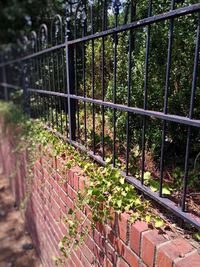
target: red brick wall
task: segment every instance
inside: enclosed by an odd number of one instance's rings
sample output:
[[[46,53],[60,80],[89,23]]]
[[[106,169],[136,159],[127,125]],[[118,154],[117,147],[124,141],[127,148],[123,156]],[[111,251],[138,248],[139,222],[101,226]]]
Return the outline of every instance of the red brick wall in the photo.
[[[66,261],[65,266],[74,267],[78,267],[103,266],[108,267],[112,266],[125,267],[151,267],[155,266],[160,267],[200,267],[200,256],[198,246],[195,242],[192,243],[179,236],[169,233],[164,235],[159,234],[157,230],[148,229],[146,223],[138,221],[130,226],[127,221],[130,215],[124,213],[119,216],[115,215],[115,220],[105,225],[97,224],[96,229],[91,230],[83,245],[76,250],[73,250],[70,257]],[[66,226],[60,218],[65,214],[70,207],[73,208],[78,189],[82,190],[86,181],[84,177],[81,176],[79,168],[74,168],[65,172],[63,167],[64,163],[63,159],[50,157],[48,151],[43,150],[34,165],[34,177],[31,192],[31,196],[27,205],[26,214],[27,224],[44,266],[49,267],[54,266],[52,256],[59,255],[58,243],[65,234],[67,230]],[[24,182],[26,158],[26,153],[22,153],[18,159],[16,155],[12,153],[13,145],[12,132],[1,137],[0,148],[0,163],[3,167],[5,175],[9,176],[14,172],[11,179],[11,183],[17,202],[24,197]],[[80,215],[85,217],[85,214]]]

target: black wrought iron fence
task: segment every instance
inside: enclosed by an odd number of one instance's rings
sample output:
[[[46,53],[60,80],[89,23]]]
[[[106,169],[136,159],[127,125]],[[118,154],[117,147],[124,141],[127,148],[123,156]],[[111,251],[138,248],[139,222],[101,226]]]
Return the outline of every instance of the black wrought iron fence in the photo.
[[[154,200],[196,227],[200,229],[199,215],[200,195],[199,169],[200,112],[199,108],[200,100],[200,88],[198,72],[199,66],[200,31],[200,4],[196,1],[177,1],[138,1],[68,1],[65,8],[65,18],[58,15],[54,17],[49,28],[44,23],[40,26],[38,34],[34,31],[22,39],[22,49],[20,57],[5,60],[5,52],[1,60],[0,67],[0,79],[1,96],[7,100],[11,97],[9,93],[23,88],[24,103],[26,111],[34,118],[40,118],[44,120],[47,126],[75,146],[85,151],[93,158],[103,165],[107,162],[112,162],[113,166],[119,168],[127,181]]]

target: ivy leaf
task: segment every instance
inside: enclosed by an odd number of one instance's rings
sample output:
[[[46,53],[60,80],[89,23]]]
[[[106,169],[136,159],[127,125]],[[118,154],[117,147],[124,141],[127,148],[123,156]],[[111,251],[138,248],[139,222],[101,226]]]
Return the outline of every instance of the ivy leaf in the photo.
[[[196,232],[198,233],[193,234],[193,237],[198,241],[200,241],[200,232]]]
[[[141,201],[139,197],[135,200],[135,203],[136,207],[137,205],[141,205]]]
[[[151,177],[151,173],[147,171],[147,172],[144,173],[144,179],[145,181],[149,181]]]
[[[151,215],[146,215],[145,218],[145,220],[148,224],[151,220]]]
[[[119,181],[121,185],[122,184],[123,185],[125,181],[125,178],[121,177]]]
[[[92,190],[92,194],[97,196],[101,194],[100,190],[95,188]]]
[[[158,191],[159,189],[159,182],[154,180],[153,179],[150,183],[150,189],[154,192]]]
[[[110,158],[108,158],[105,160],[106,164],[107,164],[111,163],[112,159]]]
[[[162,227],[164,225],[164,221],[160,218],[156,218],[155,221],[155,227],[158,228]]]
[[[117,201],[117,204],[120,209],[122,205],[122,200],[121,199]]]
[[[170,195],[171,193],[171,192],[168,186],[163,186],[162,193],[166,195]]]

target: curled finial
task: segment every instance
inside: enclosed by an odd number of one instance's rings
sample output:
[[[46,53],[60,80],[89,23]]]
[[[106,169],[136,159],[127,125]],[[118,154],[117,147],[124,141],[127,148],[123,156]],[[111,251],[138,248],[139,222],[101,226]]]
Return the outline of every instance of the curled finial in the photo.
[[[57,39],[59,32],[59,23],[57,19],[55,22],[55,38]]]
[[[71,11],[70,13],[71,9],[71,6],[68,0],[65,4],[65,18],[66,22],[69,22],[70,21],[70,17],[71,13],[70,15]]]
[[[114,12],[117,16],[119,13],[119,9],[121,5],[121,4],[120,0],[114,0],[113,3]]]
[[[94,4],[94,0],[89,0],[89,3],[92,7]]]
[[[77,19],[79,19],[81,22],[82,27],[84,27],[86,19],[86,10],[85,5],[81,4],[82,5],[78,6],[78,9],[76,13]]]
[[[62,40],[62,33],[63,35],[62,26],[62,19],[60,15],[59,14],[55,15],[52,21],[51,26],[51,43],[53,43],[53,36],[56,40],[57,42],[59,35],[61,40]]]
[[[86,11],[84,6],[81,13],[81,25],[84,26],[85,25],[86,17]]]
[[[36,50],[37,36],[37,35],[35,31],[32,31],[30,36],[30,40],[31,48],[32,50]]]
[[[24,35],[22,38],[22,40],[21,44],[24,51],[26,51],[28,47],[29,42],[27,36]]]
[[[39,47],[40,49],[44,49],[47,48],[48,40],[48,29],[46,25],[47,24],[42,24],[39,29]]]
[[[65,13],[65,36],[67,36],[69,32],[69,27],[70,17],[71,13],[70,15],[71,11],[70,13],[70,4],[68,0],[65,4],[65,11],[64,9]]]

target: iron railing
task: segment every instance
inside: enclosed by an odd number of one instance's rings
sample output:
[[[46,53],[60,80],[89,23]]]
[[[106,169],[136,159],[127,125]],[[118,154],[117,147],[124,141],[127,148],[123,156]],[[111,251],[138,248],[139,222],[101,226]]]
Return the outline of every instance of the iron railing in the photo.
[[[142,15],[137,15],[136,3],[132,1],[110,1],[73,1],[66,4],[64,21],[60,15],[56,15],[52,21],[49,32],[47,24],[42,24],[37,35],[35,31],[31,32],[30,36],[22,39],[22,50],[19,57],[6,60],[4,52],[0,65],[0,81],[1,97],[7,100],[11,97],[10,93],[23,87],[24,105],[26,110],[33,118],[42,118],[50,129],[57,129],[57,134],[75,146],[86,152],[100,164],[105,165],[107,158],[111,156],[113,166],[121,168],[121,173],[125,176],[127,181],[160,204],[191,224],[200,229],[200,222],[197,216],[187,211],[188,191],[191,143],[193,130],[199,132],[200,124],[199,117],[193,117],[198,79],[200,36],[200,6],[199,2],[184,6],[184,1],[171,0],[171,5],[166,12],[159,14],[152,8],[157,5],[149,0],[148,5],[144,6]],[[187,114],[174,114],[169,108],[169,98],[173,100],[170,79],[172,75],[172,61],[174,51],[173,42],[176,37],[174,27],[175,22],[180,22],[182,18],[187,18],[192,29],[195,43],[194,48],[193,65],[191,89],[187,88],[187,94],[190,99]],[[185,137],[184,172],[178,192],[181,197],[178,202],[163,193],[163,188],[166,184],[165,169],[166,151],[169,128],[167,127],[172,124],[180,130],[184,128],[183,136]],[[164,34],[167,28],[166,44],[165,78],[165,83],[161,98],[157,100],[163,99],[163,109],[154,109],[149,103],[150,65],[151,49],[151,38],[152,28],[156,25],[162,25]],[[147,131],[151,124],[158,125],[161,132],[160,145],[160,157],[155,157],[153,161],[157,161],[159,188],[155,193],[145,181],[145,174],[148,169],[146,160],[148,156]],[[132,98],[134,93],[133,82],[133,75],[135,41],[137,43],[137,30],[140,35],[145,36],[145,43],[143,62],[143,72],[144,78],[140,98],[143,102],[142,106],[133,104]],[[124,55],[127,59],[127,86],[125,96],[126,100],[122,102],[119,92],[122,77],[118,77],[118,70],[125,66],[119,66],[119,42],[122,46],[123,40],[126,45]],[[130,158],[135,151],[131,148],[138,145],[138,150],[140,171],[136,174],[130,171]],[[141,128],[141,143],[135,144],[132,138],[134,127]],[[126,128],[118,129],[118,118],[125,118]],[[112,90],[110,98],[108,93],[109,81],[112,77]],[[120,136],[126,136],[125,140],[121,140],[118,136],[119,131],[124,131]],[[185,54],[176,47],[178,53]],[[108,54],[108,45],[111,52]],[[155,119],[158,123],[154,124]]]

